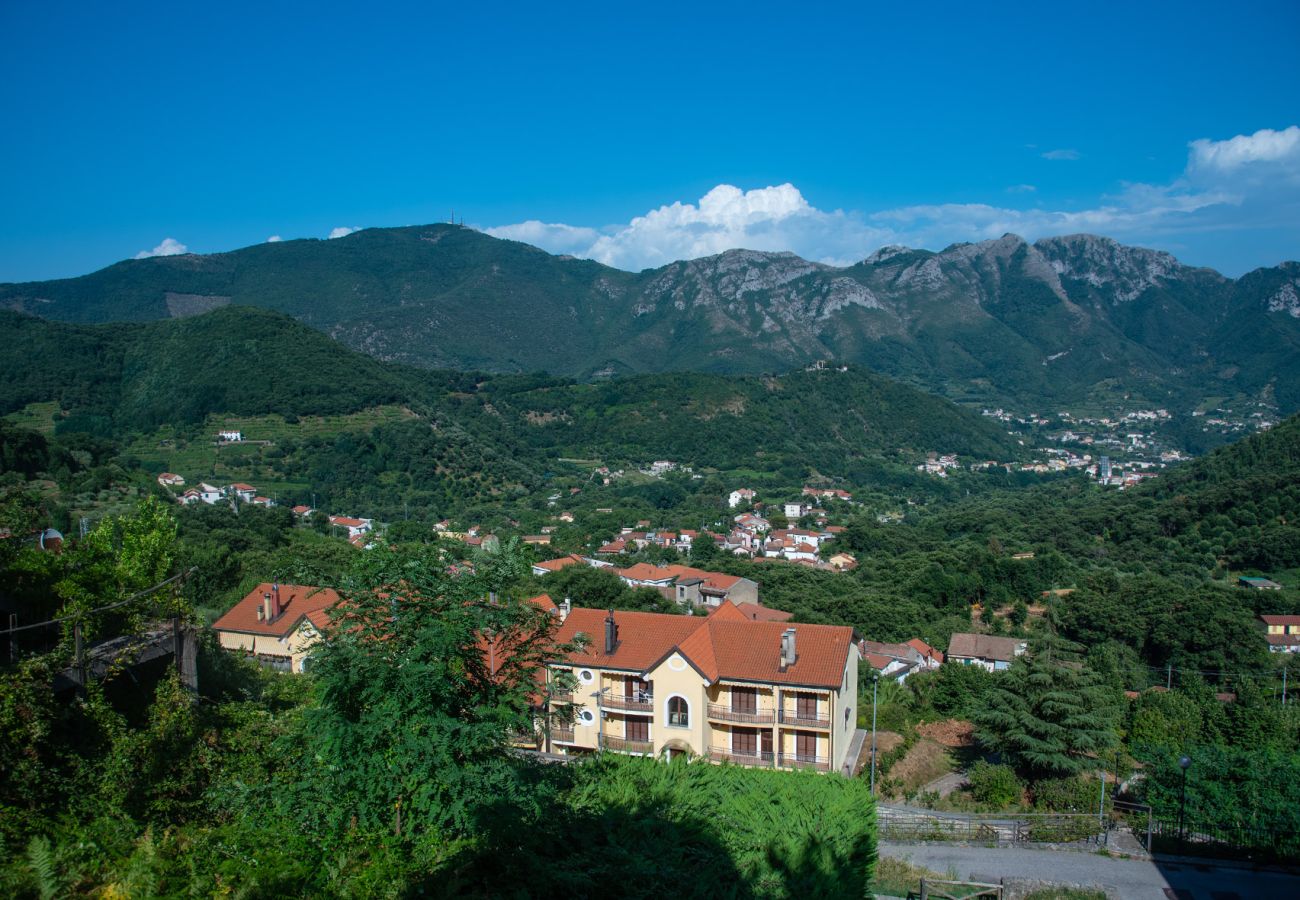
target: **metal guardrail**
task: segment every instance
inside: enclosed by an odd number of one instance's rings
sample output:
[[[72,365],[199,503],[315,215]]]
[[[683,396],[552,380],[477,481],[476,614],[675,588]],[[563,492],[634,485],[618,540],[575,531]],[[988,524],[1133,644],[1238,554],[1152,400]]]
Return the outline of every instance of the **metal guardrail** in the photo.
[[[961,841],[1002,844],[1033,843],[1072,843],[1085,840],[1097,840],[1105,834],[1105,828],[1094,813],[1050,813],[964,814],[932,812],[918,809],[877,806],[877,821],[880,837],[894,840],[911,841]]]
[[[552,742],[572,743],[574,740],[574,730],[551,727],[551,738]]]

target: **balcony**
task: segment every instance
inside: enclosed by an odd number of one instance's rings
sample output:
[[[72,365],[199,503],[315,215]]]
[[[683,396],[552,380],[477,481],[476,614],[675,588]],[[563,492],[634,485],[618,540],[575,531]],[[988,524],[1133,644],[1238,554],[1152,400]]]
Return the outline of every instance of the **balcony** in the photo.
[[[573,693],[571,689],[565,689],[552,687],[549,695],[552,702],[559,703],[567,703],[572,702],[573,697]]]
[[[803,768],[821,771],[830,771],[830,762],[828,758],[817,756],[796,754],[781,754],[779,760],[779,766],[790,768]]]
[[[831,724],[829,717],[801,715],[796,711],[782,710],[780,717],[781,724],[791,726],[824,729],[829,729]]]
[[[729,749],[716,747],[709,747],[708,755],[711,760],[721,762],[729,762],[751,766],[771,765],[773,761],[773,753],[769,751],[756,751],[751,753],[741,752]]]
[[[574,740],[574,732],[572,728],[563,728],[551,727],[551,740],[554,744],[556,742],[565,743],[572,743]]]
[[[628,753],[634,753],[649,754],[653,753],[653,743],[649,741],[634,740],[610,735],[602,735],[601,742],[603,749]]]
[[[653,714],[654,706],[653,694],[639,693],[633,696],[606,694],[601,699],[600,704],[602,709],[645,714]]]
[[[718,704],[709,704],[707,712],[709,718],[722,721],[746,724],[770,724],[774,722],[774,712],[771,710],[757,709],[753,711],[734,710],[729,706]]]

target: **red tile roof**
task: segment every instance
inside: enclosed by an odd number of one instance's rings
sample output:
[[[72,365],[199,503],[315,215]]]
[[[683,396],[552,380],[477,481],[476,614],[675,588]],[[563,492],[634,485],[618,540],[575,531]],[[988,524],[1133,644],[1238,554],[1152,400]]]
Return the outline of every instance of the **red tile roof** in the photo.
[[[339,596],[333,589],[308,586],[279,584],[281,614],[271,622],[259,621],[258,612],[265,594],[272,593],[275,587],[274,583],[261,583],[213,624],[213,630],[228,631],[283,637],[291,632],[304,615],[319,628],[327,621],[326,611],[339,601]]]
[[[933,659],[939,663],[943,663],[944,659],[944,654],[932,647],[922,640],[917,637],[906,642],[908,646],[912,647],[922,654],[922,656]]]
[[[348,527],[359,527],[368,524],[366,520],[351,517],[341,516],[332,516],[328,519],[330,524]]]
[[[719,611],[731,607],[737,609],[747,620],[756,621],[783,622],[793,617],[791,613],[748,602],[734,604],[727,602],[711,610],[710,615],[715,615]]]
[[[1300,615],[1261,615],[1258,618],[1267,625],[1300,625]]]
[[[564,643],[583,633],[591,639],[587,647],[561,660],[570,664],[646,673],[675,650],[689,660],[710,683],[722,679],[833,688],[841,685],[854,632],[847,626],[813,625],[751,620],[744,612],[728,601],[704,620],[698,617],[619,611],[613,613],[618,629],[618,644],[613,654],[604,654],[605,610],[574,608],[556,635]],[[781,635],[789,627],[796,632],[796,661],[783,672],[779,666]]]
[[[648,563],[638,563],[630,567],[615,571],[622,577],[632,581],[653,582],[675,581],[681,579],[697,578],[704,582],[706,587],[724,591],[728,590],[741,580],[740,576],[729,575],[701,570],[681,565],[654,566]]]
[[[570,565],[577,564],[583,564],[586,562],[582,557],[575,554],[570,555],[550,560],[540,562],[534,564],[534,568],[538,568],[543,569],[549,572],[556,572]]]

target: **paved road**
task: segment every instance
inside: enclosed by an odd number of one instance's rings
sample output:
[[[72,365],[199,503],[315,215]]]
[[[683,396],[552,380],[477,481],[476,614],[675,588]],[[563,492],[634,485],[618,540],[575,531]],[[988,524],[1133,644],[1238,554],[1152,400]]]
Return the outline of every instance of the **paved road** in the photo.
[[[1226,900],[1300,897],[1300,876],[1205,863],[1128,860],[1109,858],[1094,853],[1016,848],[970,847],[934,844],[901,844],[881,842],[878,848],[881,856],[903,858],[943,874],[954,870],[958,878],[994,882],[1003,877],[1017,877],[1113,887],[1123,900],[1171,900]]]

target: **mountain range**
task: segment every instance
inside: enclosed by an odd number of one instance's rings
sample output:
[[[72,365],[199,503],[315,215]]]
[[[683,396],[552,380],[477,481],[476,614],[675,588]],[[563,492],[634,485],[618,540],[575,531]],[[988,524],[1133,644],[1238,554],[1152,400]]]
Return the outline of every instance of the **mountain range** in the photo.
[[[0,285],[0,307],[72,323],[133,322],[183,317],[232,303],[283,312],[373,357],[422,367],[503,372],[541,371],[583,379],[678,370],[741,375],[780,372],[826,359],[854,363],[967,403],[1084,404],[1110,409],[1120,402],[1185,407],[1213,398],[1248,399],[1288,413],[1300,409],[1300,263],[1288,262],[1231,279],[1209,269],[1184,266],[1171,255],[1085,234],[1028,242],[1013,235],[935,252],[888,246],[850,267],[835,267],[784,254],[740,250],[631,273],[446,224],[364,230],[337,240],[285,240],[207,256],[194,254],[125,261],[80,278]]]

